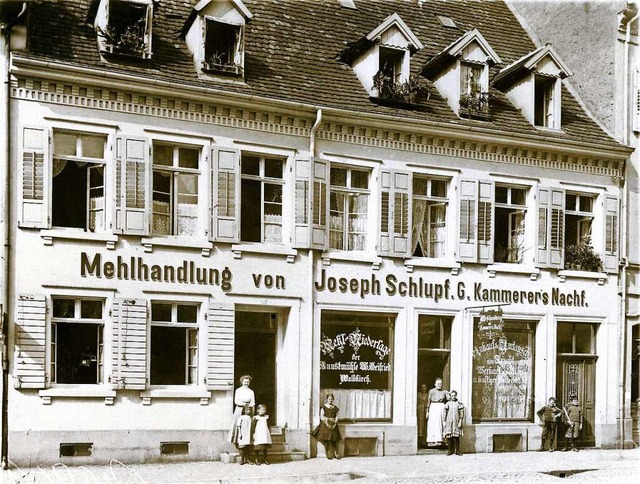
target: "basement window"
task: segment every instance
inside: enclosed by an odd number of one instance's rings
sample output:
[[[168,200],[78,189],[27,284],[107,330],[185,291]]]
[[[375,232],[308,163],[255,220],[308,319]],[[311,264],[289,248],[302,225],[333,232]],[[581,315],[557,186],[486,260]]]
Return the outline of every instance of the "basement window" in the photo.
[[[88,457],[92,455],[92,451],[93,443],[61,443],[59,449],[59,457]]]
[[[161,455],[185,455],[189,453],[189,442],[162,442],[160,450],[161,450]]]
[[[223,22],[209,18],[205,18],[204,55],[203,70],[224,74],[239,75],[242,69],[242,26]]]

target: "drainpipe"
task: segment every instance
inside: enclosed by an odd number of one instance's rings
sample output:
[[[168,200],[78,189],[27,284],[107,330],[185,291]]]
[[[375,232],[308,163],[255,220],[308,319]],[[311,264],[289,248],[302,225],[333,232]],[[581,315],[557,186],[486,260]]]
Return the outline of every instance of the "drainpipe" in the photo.
[[[0,238],[2,245],[0,280],[0,303],[3,313],[0,317],[4,321],[3,328],[2,374],[1,429],[0,464],[5,471],[8,466],[8,372],[9,368],[8,351],[8,317],[3,316],[10,314],[8,307],[9,297],[10,231],[10,201],[11,197],[10,148],[10,46],[11,31],[27,10],[27,3],[23,1],[21,10],[13,20],[5,24],[0,24],[0,69],[2,73],[0,92],[0,111],[5,110],[0,117],[0,137],[5,140],[4,148],[0,154],[0,178],[4,183],[0,191]]]
[[[315,274],[315,255],[314,250],[310,248],[308,251],[309,276],[308,303],[308,319],[311,323],[312,332],[312,336],[311,340],[312,344],[311,359],[312,364],[310,385],[308,403],[308,421],[307,430],[310,432],[312,428],[314,412],[313,403],[313,397],[315,385],[314,382],[314,377],[315,370],[313,364],[315,356],[315,349],[314,345],[316,329],[313,323],[315,312],[314,290]],[[310,131],[310,143],[309,147],[310,159],[310,186],[309,197],[313,200],[313,165],[315,158],[315,136],[322,120],[322,109],[317,109],[315,122]],[[308,219],[311,227],[312,220],[311,203],[307,206],[308,214]],[[308,235],[311,236],[311,230]]]

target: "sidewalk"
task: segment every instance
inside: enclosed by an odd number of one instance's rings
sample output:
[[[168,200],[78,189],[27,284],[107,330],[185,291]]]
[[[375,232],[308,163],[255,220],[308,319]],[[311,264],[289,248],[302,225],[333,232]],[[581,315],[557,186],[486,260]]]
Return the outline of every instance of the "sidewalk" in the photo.
[[[562,479],[577,482],[626,484],[637,481],[640,474],[640,449],[628,450],[583,450],[579,452],[545,452],[451,455],[438,454],[394,457],[362,457],[328,461],[322,458],[261,466],[226,464],[219,462],[205,462],[127,465],[115,463],[111,466],[67,467],[60,465],[49,468],[15,469],[0,472],[0,482],[8,484],[45,483],[70,484],[111,483],[185,483],[298,482],[328,482],[354,480],[359,483],[380,482],[437,482],[441,483],[504,482],[558,482]]]

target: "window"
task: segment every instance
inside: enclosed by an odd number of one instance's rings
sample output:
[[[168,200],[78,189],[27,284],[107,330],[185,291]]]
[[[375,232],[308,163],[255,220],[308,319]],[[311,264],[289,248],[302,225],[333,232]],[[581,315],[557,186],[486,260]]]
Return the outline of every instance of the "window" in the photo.
[[[199,148],[153,143],[153,193],[152,234],[159,235],[195,236],[198,231],[198,192],[200,152]]]
[[[330,172],[330,248],[353,251],[366,249],[366,240],[368,216],[369,192],[369,172],[367,171],[349,168],[331,167]]]
[[[379,47],[379,72],[394,83],[398,83],[402,82],[402,65],[405,53],[406,51],[384,47]]]
[[[282,220],[284,176],[284,159],[273,158],[247,154],[243,154],[241,161],[241,213],[240,236],[241,241],[249,242],[282,243]]]
[[[98,29],[99,34],[104,41],[106,52],[143,57],[150,57],[151,51],[151,29],[152,3],[146,1],[110,0],[109,3],[106,29]]]
[[[584,195],[567,193],[565,199],[565,238],[567,246],[573,245],[584,244],[590,245],[591,241],[594,202],[595,197],[591,195]]]
[[[557,352],[561,354],[581,354],[596,355],[596,336],[598,325],[586,323],[567,323],[559,322],[557,330]]]
[[[489,95],[487,86],[485,85],[484,76],[485,64],[466,62],[461,62],[460,67],[460,76],[461,80],[460,93],[460,103],[459,114],[463,116],[483,118],[489,116]]]
[[[150,385],[197,385],[198,369],[197,363],[198,353],[198,304],[185,304],[156,302],[151,304],[150,370]]]
[[[454,318],[450,316],[428,315],[420,315],[418,322],[418,374],[419,384],[426,384],[428,388],[431,388],[436,378],[442,378],[445,388],[449,388],[450,378],[451,327]]]
[[[340,419],[369,420],[391,420],[392,395],[391,384],[393,375],[392,368],[393,328],[395,316],[382,314],[360,313],[347,313],[323,311],[321,317],[320,368],[320,377],[321,401],[324,402],[326,394],[331,393],[335,395],[335,403],[340,409]]]
[[[551,128],[556,128],[555,109],[555,94],[554,94],[557,78],[535,75],[534,78],[534,125]]]
[[[495,190],[495,247],[494,262],[517,263],[522,263],[523,255],[525,248],[525,217],[526,211],[527,189],[523,188],[496,185]]]
[[[493,420],[532,420],[534,361],[535,322],[504,320],[501,331],[483,331],[477,318],[474,324],[473,345],[472,394],[472,415],[474,421]]]
[[[448,184],[447,180],[422,177],[416,175],[413,179],[413,215],[412,240],[413,244],[412,253],[414,257],[440,258],[446,256],[446,220],[448,200],[447,196]]]
[[[466,95],[475,96],[483,92],[482,77],[484,65],[480,64],[476,64],[465,62],[461,62],[461,95]]]
[[[53,297],[52,302],[52,311],[50,361],[50,377],[52,383],[65,384],[97,384],[103,382],[103,315],[104,301],[97,299],[81,299],[61,297]]]
[[[204,51],[205,59],[203,65],[204,70],[216,71],[224,73],[239,74],[242,63],[241,38],[242,26],[230,24],[207,18],[205,20],[205,40]]]
[[[53,144],[52,225],[58,227],[70,227],[93,231],[99,231],[105,229],[105,154],[106,136],[62,131],[54,131]]]

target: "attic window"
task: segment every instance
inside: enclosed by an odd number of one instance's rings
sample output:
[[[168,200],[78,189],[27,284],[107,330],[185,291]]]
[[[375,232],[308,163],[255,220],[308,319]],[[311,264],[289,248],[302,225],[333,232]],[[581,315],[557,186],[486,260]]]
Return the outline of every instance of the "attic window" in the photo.
[[[357,10],[357,8],[353,0],[338,0],[339,4],[343,7],[345,8]]]
[[[241,72],[242,59],[241,50],[241,26],[222,22],[207,18],[205,28],[205,59],[202,66],[204,70],[237,75]]]
[[[460,102],[459,115],[464,117],[477,118],[486,118],[490,116],[488,87],[486,80],[485,69],[488,67],[484,64],[461,61],[460,66],[461,89],[460,94]]]
[[[442,26],[450,28],[457,28],[457,27],[454,21],[449,17],[437,15],[436,16]]]
[[[105,29],[98,28],[98,31],[104,42],[104,50],[109,53],[127,55],[146,58],[151,57],[151,26],[152,6],[150,2],[119,0],[110,0],[108,8],[107,24]]]
[[[535,75],[534,88],[534,125],[549,128],[557,128],[556,103],[555,86],[558,81],[556,77],[551,77]]]
[[[405,51],[383,47],[380,47],[379,52],[379,72],[390,79],[395,83],[398,83],[402,81],[402,67]]]

